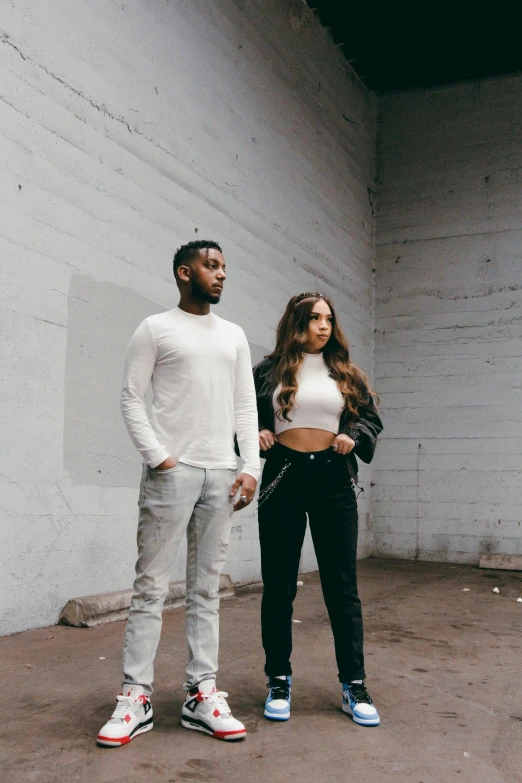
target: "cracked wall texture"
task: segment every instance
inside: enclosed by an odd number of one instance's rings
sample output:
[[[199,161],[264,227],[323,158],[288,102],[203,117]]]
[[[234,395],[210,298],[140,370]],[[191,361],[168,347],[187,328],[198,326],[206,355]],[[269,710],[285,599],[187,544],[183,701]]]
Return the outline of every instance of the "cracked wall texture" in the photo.
[[[522,78],[518,76],[457,85],[453,87],[386,96],[380,101],[378,169],[376,348],[376,383],[381,396],[386,427],[376,458],[372,499],[374,554],[432,560],[477,563],[481,552],[522,552],[522,149],[519,138],[522,119]]]
[[[244,327],[257,360],[273,343],[275,326],[289,297],[305,289],[333,294],[358,363],[371,372],[373,365],[374,156],[376,125],[376,105],[302,0],[221,0],[166,2],[93,0],[0,0],[0,173],[1,421],[0,514],[7,577],[0,598],[0,634],[53,623],[69,598],[130,587],[133,577],[140,465],[119,419],[118,400],[124,346],[133,328],[148,313],[169,308],[178,302],[170,265],[174,248],[191,238],[212,237],[222,241],[230,273],[220,313]],[[226,569],[236,581],[260,578],[255,510],[249,508],[235,518]],[[369,471],[365,471],[360,554],[368,554]],[[302,567],[311,570],[316,564],[307,538]],[[179,552],[172,579],[183,579],[184,550]]]

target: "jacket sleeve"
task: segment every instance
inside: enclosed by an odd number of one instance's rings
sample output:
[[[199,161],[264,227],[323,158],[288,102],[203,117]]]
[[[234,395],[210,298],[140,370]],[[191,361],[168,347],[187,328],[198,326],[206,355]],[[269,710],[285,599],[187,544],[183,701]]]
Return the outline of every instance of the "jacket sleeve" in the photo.
[[[269,370],[269,366],[265,358],[253,368],[254,382],[256,394],[258,417],[258,431],[265,429],[273,431],[274,427],[274,422],[265,420],[270,418],[267,412],[267,408],[270,408],[266,393],[266,388],[267,374]],[[262,393],[264,389],[265,394]]]
[[[383,425],[379,415],[373,398],[370,396],[369,402],[359,409],[359,417],[357,422],[352,422],[340,428],[340,433],[346,434],[354,440],[356,445],[353,451],[363,462],[370,463],[374,455],[378,435],[383,429]]]

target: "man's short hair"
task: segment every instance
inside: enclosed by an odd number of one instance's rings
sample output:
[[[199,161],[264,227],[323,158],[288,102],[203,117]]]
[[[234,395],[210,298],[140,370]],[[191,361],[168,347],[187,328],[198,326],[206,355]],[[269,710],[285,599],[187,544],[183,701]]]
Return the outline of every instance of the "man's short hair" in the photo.
[[[215,249],[222,253],[222,248],[217,242],[210,240],[196,240],[181,246],[175,253],[173,261],[173,266],[174,276],[177,277],[177,271],[180,266],[189,263],[197,258],[202,250]]]

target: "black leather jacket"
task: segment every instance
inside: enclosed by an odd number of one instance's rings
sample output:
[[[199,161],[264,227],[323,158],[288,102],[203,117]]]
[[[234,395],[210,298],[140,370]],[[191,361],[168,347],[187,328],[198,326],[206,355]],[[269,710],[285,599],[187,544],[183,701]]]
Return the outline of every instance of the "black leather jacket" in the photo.
[[[346,457],[351,476],[356,481],[358,470],[356,455],[365,463],[370,463],[374,454],[378,434],[382,431],[383,425],[373,400],[370,396],[369,404],[360,408],[358,412],[359,416],[357,422],[349,421],[346,409],[342,413],[340,419],[339,432],[347,435],[355,441],[355,447]],[[253,370],[257,402],[259,431],[267,429],[273,432],[275,415],[273,404],[273,395],[277,387],[277,382],[274,371],[277,362],[270,358],[266,358],[255,366]],[[261,457],[267,458],[269,451],[261,453]]]

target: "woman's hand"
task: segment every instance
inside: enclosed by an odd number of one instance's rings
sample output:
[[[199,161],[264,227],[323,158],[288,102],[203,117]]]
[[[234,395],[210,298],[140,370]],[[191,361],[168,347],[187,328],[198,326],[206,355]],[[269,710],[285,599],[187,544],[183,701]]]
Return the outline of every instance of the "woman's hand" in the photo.
[[[345,434],[340,434],[336,436],[336,437],[332,445],[333,450],[338,454],[345,455],[349,453],[353,450],[355,446],[355,442],[352,438]]]
[[[264,429],[259,432],[259,446],[262,451],[266,451],[272,447],[277,440],[277,438],[274,433],[267,429]]]

